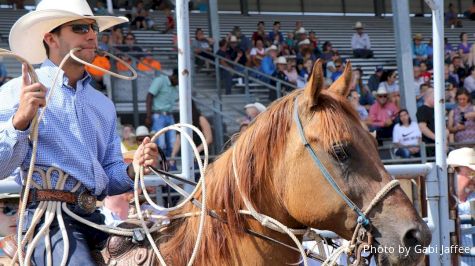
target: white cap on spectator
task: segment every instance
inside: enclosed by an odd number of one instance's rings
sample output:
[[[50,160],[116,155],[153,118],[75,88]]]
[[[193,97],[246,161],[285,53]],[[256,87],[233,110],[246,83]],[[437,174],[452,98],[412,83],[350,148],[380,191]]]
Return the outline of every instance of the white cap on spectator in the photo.
[[[383,84],[381,87],[381,84],[378,88],[377,92],[375,93],[378,95],[384,95],[388,94],[388,92],[384,86]]]
[[[355,23],[354,29],[363,29],[364,28],[362,22],[359,21]]]
[[[259,112],[260,113],[264,112],[266,109],[266,107],[262,104],[258,102],[256,102],[254,103],[248,104],[244,106],[245,109],[250,108],[256,108]]]
[[[267,53],[273,50],[276,51],[279,49],[274,45],[272,45],[266,49],[265,52]]]
[[[306,31],[304,27],[300,27],[296,32],[298,34],[305,34],[306,32]]]
[[[310,44],[310,40],[308,39],[306,39],[301,41],[297,44],[300,46],[301,45],[309,45]]]
[[[461,166],[465,166],[475,171],[475,150],[472,148],[465,147],[463,148],[457,149],[450,152],[447,158],[447,164],[452,166],[454,167]]]
[[[147,127],[142,125],[142,126],[137,127],[136,132],[135,136],[136,135],[138,137],[149,136],[150,134],[150,133]]]
[[[230,40],[228,41],[233,42],[238,42],[238,40],[236,36],[235,35],[231,35],[230,38]]]
[[[281,56],[277,58],[275,62],[275,64],[287,64],[287,61],[285,57],[283,56]]]

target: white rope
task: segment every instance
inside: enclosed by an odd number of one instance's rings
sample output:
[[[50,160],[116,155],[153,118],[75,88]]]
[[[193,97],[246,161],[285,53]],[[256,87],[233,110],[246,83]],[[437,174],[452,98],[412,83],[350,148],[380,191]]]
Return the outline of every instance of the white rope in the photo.
[[[200,221],[196,241],[190,258],[187,265],[192,265],[197,256],[201,243],[202,236],[204,231],[204,227],[206,215],[206,184],[205,173],[209,158],[207,142],[201,131],[193,125],[183,124],[176,124],[164,128],[159,131],[152,137],[151,141],[155,142],[158,137],[168,131],[173,130],[180,132],[190,144],[193,150],[195,157],[197,160],[201,177],[197,185],[191,194],[174,207],[169,208],[165,208],[155,204],[146,191],[143,174],[143,169],[142,165],[137,172],[137,166],[133,165],[136,172],[136,176],[134,184],[134,187],[137,188],[139,184],[139,180],[144,195],[148,203],[154,208],[160,211],[171,211],[179,209],[194,198],[195,194],[201,189],[202,196],[200,216]],[[134,193],[135,203],[137,211],[137,216],[139,219],[149,241],[157,257],[162,265],[166,265],[165,261],[154,241],[145,223],[139,202],[138,195],[138,189],[135,189]],[[204,148],[204,162],[202,162],[201,158],[196,146],[193,141],[192,137],[182,128],[188,128],[193,130],[200,138]]]

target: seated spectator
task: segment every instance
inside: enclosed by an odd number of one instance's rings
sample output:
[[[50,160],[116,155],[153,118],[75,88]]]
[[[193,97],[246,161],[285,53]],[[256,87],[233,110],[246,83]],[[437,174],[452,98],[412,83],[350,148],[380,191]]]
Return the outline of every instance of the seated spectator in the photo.
[[[355,89],[351,89],[349,94],[348,99],[353,107],[357,112],[359,116],[361,123],[362,121],[365,125],[368,121],[368,119],[369,115],[368,112],[366,108],[360,104],[360,94]]]
[[[89,66],[84,67],[86,70],[92,77],[97,86],[93,86],[97,89],[101,91],[105,91],[106,89],[105,85],[103,81],[103,77],[105,73],[102,71]],[[108,58],[105,56],[96,53],[95,57],[92,63],[93,65],[97,66],[106,70],[110,70],[111,69],[111,65]]]
[[[299,77],[296,66],[296,60],[295,56],[287,56],[287,69],[283,71],[287,77],[287,78],[290,83],[297,84],[297,81]]]
[[[295,54],[295,52],[294,47],[295,47],[297,43],[295,39],[294,33],[292,32],[288,32],[284,42],[285,47],[289,49],[289,54]]]
[[[252,43],[250,39],[244,34],[242,32],[239,26],[234,26],[233,30],[231,33],[231,35],[233,35],[237,37],[238,41],[239,45],[238,43],[239,48],[247,53],[249,52],[252,46]]]
[[[174,30],[175,28],[175,21],[171,11],[168,7],[166,10],[165,8],[165,14],[166,18],[165,29],[160,33],[164,34],[169,33],[169,32]]]
[[[452,65],[449,65],[449,75],[452,75],[458,82],[458,86],[456,87],[463,87],[465,77],[468,75],[465,66],[461,57],[459,56],[455,56],[452,60]]]
[[[107,33],[102,33],[101,36],[100,40],[98,44],[98,48],[105,51],[109,52],[111,51],[110,46],[111,41],[110,39],[110,35]]]
[[[197,28],[195,32],[195,38],[192,42],[192,47],[195,55],[198,55],[208,59],[213,60],[214,58],[212,55],[213,51],[212,46],[214,42],[214,40],[205,36],[203,31],[201,28]],[[199,68],[200,67],[206,66],[206,68],[209,68],[209,63],[200,58],[196,57],[195,62]]]
[[[266,43],[267,45],[267,35],[265,32],[265,25],[264,21],[259,21],[257,24],[257,30],[253,33],[252,38],[252,43],[255,48],[256,44],[256,41],[259,40],[263,41],[265,45]]]
[[[396,70],[388,70],[383,76],[381,80],[379,87],[383,87],[389,94],[389,101],[393,102],[398,108],[400,105],[400,94],[399,87],[397,83],[397,75]]]
[[[274,45],[273,45],[266,49],[266,55],[263,59],[260,66],[259,70],[265,74],[270,75],[272,75],[274,72],[276,68],[274,61],[276,59],[278,50],[277,51],[277,47]]]
[[[300,27],[295,33],[295,43],[294,50],[297,51],[299,50],[299,43],[307,39],[308,39],[306,30],[304,29],[306,28]]]
[[[375,70],[375,73],[371,75],[369,79],[367,84],[370,91],[372,92],[376,92],[379,87],[379,84],[381,80],[381,78],[384,72],[384,70],[383,66],[377,66]]]
[[[458,86],[458,82],[452,73],[452,75],[450,75],[450,65],[448,64],[444,64],[444,77],[446,84],[447,82],[451,83],[456,89]],[[452,67],[453,69],[453,64]]]
[[[424,83],[429,84],[431,84],[430,83],[432,79],[432,73],[431,69],[430,71],[426,62],[422,62],[419,64],[420,70],[420,75],[423,79]]]
[[[418,126],[417,122],[411,121],[410,115],[406,109],[401,109],[398,114],[398,118],[399,122],[394,125],[393,132],[393,144],[396,146],[395,155],[404,158],[409,158],[413,156],[420,156],[420,149],[419,144],[421,143],[421,139],[422,135]]]
[[[297,65],[301,65],[305,63],[303,62],[308,59],[311,59],[312,61],[316,61],[317,58],[313,52],[314,49],[312,47],[309,39],[304,39],[306,40],[300,41],[298,45],[299,49],[296,56],[297,61]]]
[[[136,58],[140,58],[143,54],[143,50],[136,42],[136,38],[134,34],[130,32],[129,31],[124,38],[123,42],[123,46],[118,47],[120,51],[127,53],[132,56]]]
[[[276,65],[276,69],[272,76],[283,81],[288,82],[290,82],[289,81],[285,72],[287,68],[287,61],[285,57],[281,56],[276,59],[275,63]],[[272,89],[269,89],[269,97],[270,101],[277,99],[277,94],[276,90]],[[283,94],[283,92],[287,92],[291,91],[292,88],[290,88],[286,85],[282,85],[280,89],[281,89],[281,97]],[[271,85],[276,86],[277,86],[277,82],[273,81],[272,80]]]
[[[265,51],[264,44],[262,40],[257,40],[256,42],[256,46],[251,49],[250,53],[251,65],[254,67],[259,68],[262,60],[263,59],[265,55]],[[231,40],[233,37],[235,36],[231,36]]]
[[[313,64],[313,60],[309,58],[310,59],[306,59],[301,70],[300,69],[299,76],[300,77],[298,80],[297,85],[299,88],[303,88],[306,84],[309,78],[309,76],[312,72]]]
[[[469,68],[468,73],[469,75],[464,79],[464,83],[463,88],[464,88],[470,93],[471,97],[471,99],[474,99],[475,97],[475,66],[473,66]]]
[[[368,110],[373,103],[374,105],[374,99],[373,95],[369,90],[363,83],[363,78],[362,80],[363,72],[361,68],[357,68],[352,71],[353,75],[352,80],[351,87],[357,91],[360,97],[359,101],[361,101],[359,103]]]
[[[0,239],[6,236],[18,233],[17,232],[17,227],[16,223],[17,213],[19,207],[20,195],[16,193],[1,193],[0,196]],[[1,249],[0,252],[1,254]]]
[[[458,52],[462,59],[464,64],[467,64],[471,46],[471,45],[468,41],[468,35],[466,32],[462,32],[461,34],[460,32],[460,42],[458,46]]]
[[[471,20],[475,20],[475,2],[473,2],[470,8],[464,12],[464,16],[470,19]]]
[[[280,31],[281,23],[278,21],[274,21],[273,26],[273,30],[268,34],[268,38],[267,39],[270,44],[273,44],[277,46],[283,43],[284,42],[284,38],[282,32]]]
[[[459,89],[456,94],[456,104],[455,108],[450,111],[448,115],[448,128],[449,132],[454,134],[454,141],[457,143],[468,143],[475,142],[475,111],[474,107],[471,103],[471,99],[470,94],[466,89]]]
[[[351,44],[353,55],[356,58],[372,58],[373,56],[373,52],[371,49],[371,45],[370,38],[368,34],[364,33],[364,28],[362,23],[358,21],[355,25],[354,28],[357,32],[353,34]]]
[[[245,111],[247,120],[252,122],[258,115],[266,110],[266,107],[262,104],[258,102],[256,102],[254,103],[248,104],[244,106]]]
[[[420,88],[422,84],[425,84],[424,77],[423,78],[421,74],[421,70],[420,66],[415,65],[413,68],[414,84],[414,89],[416,97],[416,102],[421,102],[421,106],[423,102],[422,98],[422,95],[420,91]]]
[[[448,7],[448,11],[445,14],[445,21],[447,26],[452,28],[456,27],[460,28],[463,27],[462,22],[462,21],[458,19],[458,16],[454,6],[453,3],[449,3]]]
[[[236,36],[231,35],[230,38],[229,43],[229,47],[227,52],[229,56],[229,57],[234,63],[239,64],[243,66],[247,66],[247,57],[246,52],[242,50],[239,46],[238,40]],[[241,67],[234,66],[235,69],[240,70],[243,68]]]
[[[334,55],[335,50],[334,50],[331,42],[327,41],[326,40],[322,46],[322,57],[320,57],[326,61],[330,61]],[[328,77],[327,75],[326,77]]]
[[[423,38],[422,34],[419,33],[414,35],[413,40],[413,60],[415,65],[419,65],[421,63],[419,62],[423,62],[427,61],[428,57],[427,44],[423,43],[422,44]]]
[[[161,65],[159,61],[153,58],[152,54],[150,50],[144,50],[144,57],[142,57],[137,65],[137,69],[144,72],[148,72],[161,71]]]
[[[3,62],[3,58],[1,56],[0,58],[0,86],[7,82],[8,74],[7,70]]]
[[[444,55],[444,60],[446,63],[450,63],[453,57],[456,53],[453,46],[449,43],[449,41],[447,37],[444,37],[444,51],[445,57]]]
[[[370,107],[369,114],[369,123],[368,121],[370,131],[376,131],[376,139],[378,140],[378,144],[381,145],[384,139],[392,138],[392,133],[395,119],[399,110],[397,106],[393,103],[389,101],[389,93],[384,87],[380,87],[376,94],[376,102]]]
[[[435,134],[434,105],[434,93],[433,88],[429,88],[423,95],[424,101],[424,105],[418,108],[416,115],[418,123],[419,128],[422,134],[422,141],[427,144],[431,144],[435,143]],[[434,147],[427,147],[427,156],[435,156],[435,151]]]
[[[335,67],[335,72],[332,73],[331,78],[331,79],[333,82],[337,80],[342,74],[344,69],[344,65],[341,59],[338,59],[334,61]]]
[[[219,49],[217,53],[216,54],[221,57],[219,61],[221,66],[233,69],[233,66],[227,61],[225,59],[231,60],[229,55],[227,51],[228,51],[228,43],[227,41],[224,37],[219,43]],[[226,94],[231,94],[231,91],[233,84],[232,78],[233,74],[227,70],[223,68],[220,68],[220,75],[225,91]]]
[[[118,45],[122,45],[124,40],[123,32],[121,27],[119,27],[115,26],[112,30],[111,35],[111,45],[115,46]]]
[[[96,3],[96,7],[94,9],[94,14],[97,15],[101,16],[105,16],[109,15],[107,10],[102,1],[97,1]]]
[[[136,4],[132,10],[133,16],[133,20],[131,24],[135,29],[148,29],[147,18],[148,20],[148,12],[144,7],[144,3],[140,0],[136,2]]]
[[[122,129],[121,136],[122,140],[121,143],[121,147],[122,153],[124,153],[130,151],[134,151],[138,148],[139,144],[138,142],[137,144],[137,139],[135,134],[135,130],[133,126],[129,124],[125,124]]]

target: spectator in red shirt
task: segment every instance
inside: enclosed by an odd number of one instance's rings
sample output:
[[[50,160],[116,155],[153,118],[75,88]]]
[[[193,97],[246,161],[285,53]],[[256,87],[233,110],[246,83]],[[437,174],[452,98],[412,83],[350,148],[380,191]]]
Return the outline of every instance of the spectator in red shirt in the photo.
[[[392,133],[394,124],[394,120],[397,115],[399,110],[397,106],[393,103],[388,100],[389,94],[384,87],[380,87],[376,94],[376,102],[370,107],[369,114],[369,127],[370,131],[376,131],[376,139],[378,140],[378,144],[382,145],[382,140],[392,138]]]

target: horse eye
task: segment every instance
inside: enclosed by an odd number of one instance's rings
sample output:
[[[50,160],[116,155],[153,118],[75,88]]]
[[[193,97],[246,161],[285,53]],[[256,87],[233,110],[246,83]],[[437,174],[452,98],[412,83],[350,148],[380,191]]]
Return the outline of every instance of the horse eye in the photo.
[[[345,148],[346,147],[340,144],[337,144],[333,146],[333,155],[335,158],[336,159],[341,162],[346,162],[349,158],[350,157],[349,154]]]

